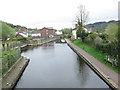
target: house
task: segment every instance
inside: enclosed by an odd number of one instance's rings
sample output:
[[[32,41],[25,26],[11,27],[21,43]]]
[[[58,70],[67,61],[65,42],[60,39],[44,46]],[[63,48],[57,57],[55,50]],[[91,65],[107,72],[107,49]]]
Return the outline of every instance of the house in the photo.
[[[55,34],[58,35],[62,35],[64,33],[60,30],[56,30]]]
[[[72,36],[75,38],[73,39],[77,39],[77,24],[75,24],[75,28],[72,29]]]
[[[20,30],[16,33],[21,33],[28,32],[28,30],[26,29],[22,29]]]
[[[28,31],[28,35],[31,35],[33,37],[40,37],[41,36],[40,31]]]
[[[23,37],[28,37],[28,30],[26,29],[22,30],[20,30],[16,32],[16,36],[14,37],[18,38]]]
[[[45,27],[40,30],[41,37],[54,37],[55,33],[55,30],[51,27],[47,27],[49,28]]]
[[[75,28],[72,29],[72,36],[75,38],[73,39],[77,39],[77,24],[75,24]],[[84,27],[83,30],[87,33],[91,32],[89,31],[88,30],[88,29]]]
[[[75,38],[73,39],[77,39],[77,30],[75,29],[72,30],[72,36]]]
[[[18,38],[24,37],[28,37],[28,33],[24,33],[26,32],[22,33],[17,33],[15,37]]]

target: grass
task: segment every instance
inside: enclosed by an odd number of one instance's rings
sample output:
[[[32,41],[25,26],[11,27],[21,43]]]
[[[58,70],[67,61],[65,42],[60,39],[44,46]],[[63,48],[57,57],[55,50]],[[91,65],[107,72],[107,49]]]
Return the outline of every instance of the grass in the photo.
[[[72,42],[74,43],[74,44],[85,51],[98,60],[102,63],[104,64],[111,69],[118,73],[120,73],[120,66],[112,66],[111,63],[107,62],[106,61],[104,58],[104,57],[109,54],[103,53],[100,51],[91,46],[84,43],[79,40],[76,40]]]

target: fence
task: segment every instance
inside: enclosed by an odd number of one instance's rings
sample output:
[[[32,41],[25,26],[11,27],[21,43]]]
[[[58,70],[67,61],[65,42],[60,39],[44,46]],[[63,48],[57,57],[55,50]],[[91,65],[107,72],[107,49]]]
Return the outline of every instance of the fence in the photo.
[[[18,47],[24,45],[24,44],[28,44],[30,42],[28,41],[3,41],[2,44],[1,48],[3,48],[0,50],[5,51],[10,50],[12,48]]]

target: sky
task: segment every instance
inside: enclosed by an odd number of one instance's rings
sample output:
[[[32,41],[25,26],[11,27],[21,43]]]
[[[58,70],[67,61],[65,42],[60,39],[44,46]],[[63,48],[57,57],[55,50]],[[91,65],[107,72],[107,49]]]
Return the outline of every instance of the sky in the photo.
[[[63,28],[74,28],[75,21],[75,17],[78,11],[78,8],[76,8],[80,5],[84,5],[86,9],[89,13],[89,16],[87,20],[87,23],[92,23],[101,21],[118,20],[118,1],[120,0],[0,0],[0,20],[3,21],[17,25],[25,26],[28,28],[37,28],[39,29],[45,27],[52,27],[59,30]]]

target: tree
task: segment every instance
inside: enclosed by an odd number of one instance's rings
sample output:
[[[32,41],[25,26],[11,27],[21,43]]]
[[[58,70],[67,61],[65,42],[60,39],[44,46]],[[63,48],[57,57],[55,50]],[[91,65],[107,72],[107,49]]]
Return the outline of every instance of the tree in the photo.
[[[72,30],[73,29],[67,28],[63,28],[65,29],[62,29],[63,34],[71,34]]]
[[[105,32],[108,36],[108,40],[111,41],[118,41],[118,25],[116,24],[111,23],[109,24],[108,25],[105,30]]]
[[[77,37],[81,37],[81,38],[84,43],[84,40],[87,35],[84,29],[85,25],[86,22],[88,17],[88,13],[85,8],[85,6],[81,5],[78,7],[78,12],[76,16],[77,28]]]

